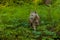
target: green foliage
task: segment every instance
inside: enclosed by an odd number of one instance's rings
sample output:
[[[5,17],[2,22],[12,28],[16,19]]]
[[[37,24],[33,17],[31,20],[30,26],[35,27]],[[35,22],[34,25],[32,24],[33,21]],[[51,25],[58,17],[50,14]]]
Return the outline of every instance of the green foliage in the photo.
[[[46,39],[53,40],[52,38],[57,38],[57,37],[60,37],[60,0],[58,0],[56,1],[56,0],[51,1],[55,4],[51,5],[51,9],[50,12],[48,10],[50,7],[48,7],[46,5],[37,5],[37,6],[35,6],[35,7],[33,6],[34,4],[32,3],[32,0],[29,1],[29,0],[11,0],[9,1],[9,0],[0,0],[1,3],[0,4],[1,5],[0,7],[0,38],[1,40],[36,40],[38,39],[41,38],[42,40],[46,40]],[[32,28],[29,27],[29,15],[30,15],[30,12],[31,10],[35,10],[35,7],[36,7],[36,11],[37,11],[37,13],[39,14],[40,17],[40,25],[39,26],[37,26],[37,31],[33,31],[33,30],[31,30]],[[43,1],[41,0],[39,2],[36,3],[38,4]],[[1,7],[1,6],[5,6],[5,7]],[[1,5],[1,4],[4,4],[4,5]],[[4,2],[6,2],[6,4]],[[5,6],[7,4],[7,6]],[[16,6],[17,4],[18,6]],[[51,17],[51,19],[49,17]],[[49,14],[49,13],[51,13]],[[50,16],[49,16],[50,15]],[[50,19],[50,20],[49,20]]]

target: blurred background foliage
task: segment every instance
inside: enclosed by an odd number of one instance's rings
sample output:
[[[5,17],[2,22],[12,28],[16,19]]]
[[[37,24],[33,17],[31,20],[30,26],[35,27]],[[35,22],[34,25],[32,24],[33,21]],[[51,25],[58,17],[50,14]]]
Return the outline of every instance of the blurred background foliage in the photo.
[[[44,3],[48,0],[0,0],[0,40],[42,40],[40,39],[44,40],[48,39],[46,40],[55,40],[52,38],[58,38],[56,37],[60,38],[60,0],[51,0],[51,3],[50,4],[46,3],[49,5],[47,5]],[[40,24],[37,28],[37,29],[36,33],[34,30],[33,32],[33,29],[29,27],[29,17],[31,9],[32,10],[36,10],[40,17]]]

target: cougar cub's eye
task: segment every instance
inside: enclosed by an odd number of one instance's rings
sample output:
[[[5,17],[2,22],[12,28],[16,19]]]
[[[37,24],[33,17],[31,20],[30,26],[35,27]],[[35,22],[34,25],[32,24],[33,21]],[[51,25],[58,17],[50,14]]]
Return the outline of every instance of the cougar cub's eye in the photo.
[[[32,14],[31,16],[33,16]]]

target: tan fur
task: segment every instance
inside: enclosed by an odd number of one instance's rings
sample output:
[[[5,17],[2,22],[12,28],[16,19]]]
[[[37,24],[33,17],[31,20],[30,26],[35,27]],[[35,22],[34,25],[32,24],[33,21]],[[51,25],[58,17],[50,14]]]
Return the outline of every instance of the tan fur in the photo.
[[[34,30],[36,30],[36,26],[39,25],[39,17],[37,13],[35,12],[31,12],[30,15],[29,20],[31,28],[32,26]]]

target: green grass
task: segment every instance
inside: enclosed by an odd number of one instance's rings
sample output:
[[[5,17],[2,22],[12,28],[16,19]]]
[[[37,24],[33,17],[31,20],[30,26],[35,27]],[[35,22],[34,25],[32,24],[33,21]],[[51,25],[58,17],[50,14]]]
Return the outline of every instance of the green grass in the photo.
[[[59,23],[60,23],[59,19],[60,20],[60,6],[56,6],[56,7],[54,6],[54,7],[51,7],[51,13],[50,14],[51,14],[52,19],[51,20],[53,20],[53,22],[52,21],[50,21],[51,22],[51,24],[48,24],[50,22],[48,21],[49,20],[49,16],[48,15],[50,13],[48,12],[48,7],[44,5],[41,5],[36,7],[37,8],[36,10],[40,17],[41,17],[40,20],[41,21],[41,26],[39,26],[37,27],[37,32],[36,33],[33,33],[35,31],[31,30],[31,28],[28,26],[29,24],[28,25],[29,15],[30,15],[30,10],[35,10],[34,7],[32,7],[32,5],[25,5],[21,7],[19,6],[14,7],[14,6],[9,6],[10,7],[0,8],[0,38],[1,40],[16,40],[17,39],[17,40],[36,40],[37,39],[37,37],[40,37],[38,35],[42,35],[43,40],[45,39],[48,38],[48,35],[52,35],[52,37],[58,37],[56,36],[56,32],[54,31],[54,33],[51,32],[51,31],[48,30],[47,27],[54,27],[52,26],[53,25],[53,23],[55,23],[58,24],[58,26],[56,26],[57,28],[59,28],[59,29],[55,29],[59,31],[60,28],[59,27],[60,24]],[[44,36],[44,33],[45,33],[45,35],[47,35],[47,36]],[[57,21],[55,22],[55,21]],[[45,37],[47,37],[45,38]],[[54,28],[55,28],[55,27]],[[40,32],[41,32],[41,33]],[[60,37],[60,36],[59,37]]]

